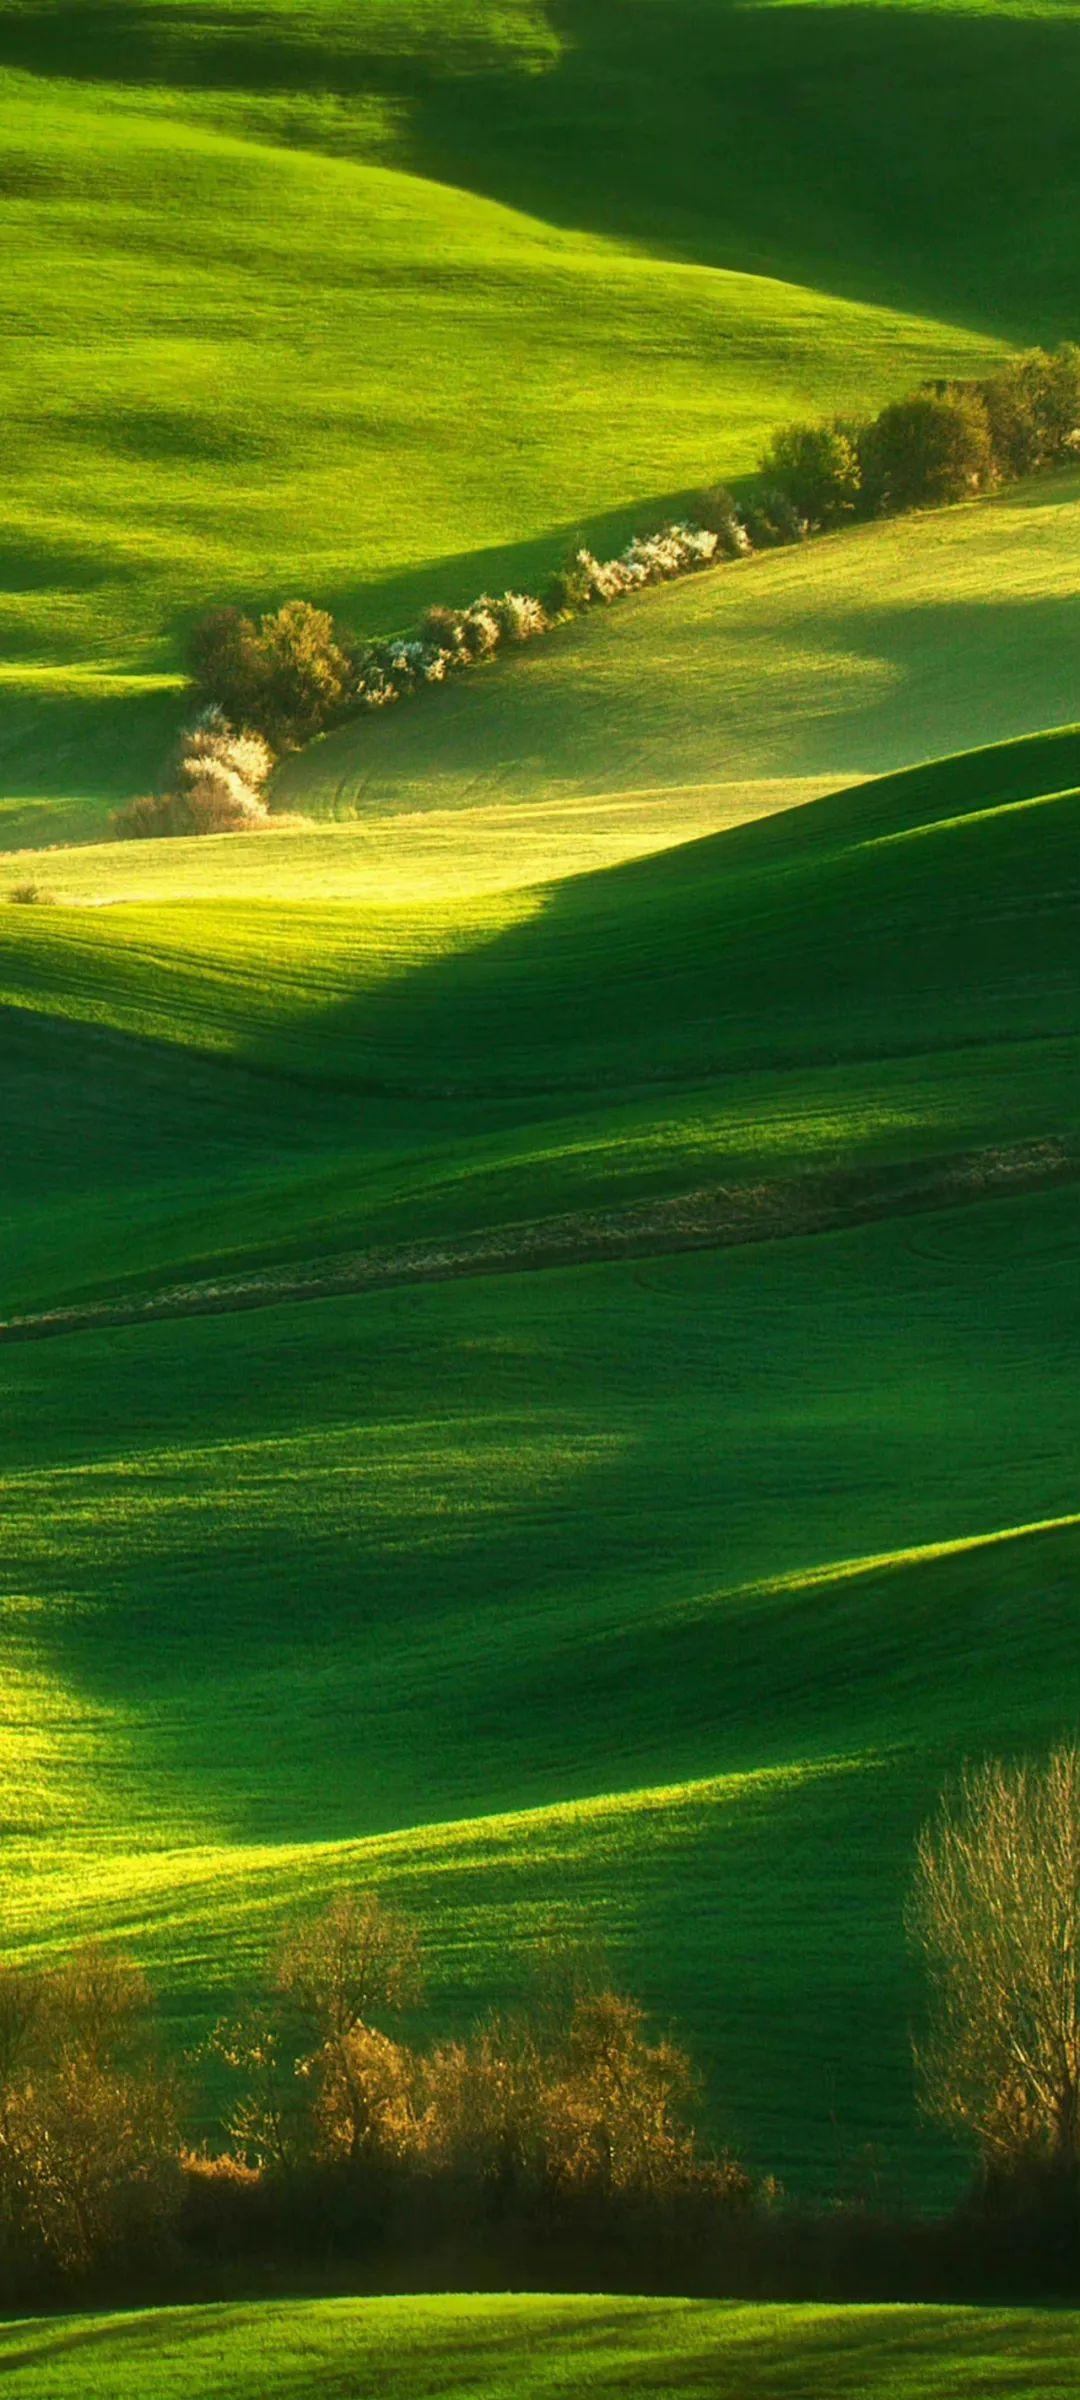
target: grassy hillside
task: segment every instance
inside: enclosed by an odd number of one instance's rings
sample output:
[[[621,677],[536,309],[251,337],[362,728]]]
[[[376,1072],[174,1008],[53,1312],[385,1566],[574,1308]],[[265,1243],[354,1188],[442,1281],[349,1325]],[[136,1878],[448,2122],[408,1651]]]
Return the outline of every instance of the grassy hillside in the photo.
[[[402,2399],[534,2400],[572,2388],[608,2400],[634,2389],[645,2400],[690,2400],[705,2384],[716,2400],[895,2400],[939,2400],[961,2389],[1025,2400],[1069,2400],[1078,2390],[1076,2313],[922,2308],[751,2308],[687,2302],[513,2298],[300,2302],[188,2309],[24,2323],[0,2332],[0,2359],[14,2400],[24,2392],[72,2400],[173,2400],[176,2394],[212,2389],[216,2400],[351,2400],[391,2391]]]
[[[434,0],[188,5],[188,0],[0,0],[0,219],[8,338],[0,384],[7,447],[0,513],[0,797],[15,839],[81,833],[156,772],[174,706],[169,691],[184,625],[201,602],[236,595],[267,601],[299,586],[376,626],[431,594],[459,597],[485,580],[530,572],[579,523],[614,534],[708,474],[737,475],[753,463],[766,428],[795,411],[878,399],[924,374],[978,365],[1003,342],[1074,332],[1079,321],[1071,118],[1078,22],[1071,8],[731,7],[723,0],[462,1],[452,16]],[[1016,719],[965,726],[963,739],[1016,729]]]
[[[286,894],[293,836],[222,846],[218,896],[189,899],[187,847],[167,846],[178,898],[2,911],[5,1120],[15,1130],[4,1309],[119,1301],[191,1279],[263,1275],[350,1250],[438,1262],[452,1237],[497,1236],[501,1273],[246,1312],[93,1325],[7,1349],[2,1443],[11,1739],[3,1775],[7,1922],[28,1945],[103,1926],[149,1960],[190,2030],[250,1971],[282,1906],[342,1875],[384,1878],[422,1913],[440,2011],[512,1989],[529,1936],[552,1915],[605,1936],[621,1969],[690,2031],[714,2080],[722,2119],[753,2156],[812,2188],[831,2187],[872,2139],[924,2190],[941,2163],[913,2120],[906,2032],[913,1994],[898,1921],[913,1831],[949,1764],[969,1748],[1039,1740],[1075,1719],[1075,830],[1080,736],[1069,732],[881,781],[605,873],[408,909]],[[702,1193],[737,1198],[752,1239],[679,1257],[658,1211]],[[645,1210],[638,1256],[589,1264],[587,1211]],[[580,1263],[524,1273],[538,1224],[555,1213],[580,1230]],[[277,847],[276,899],[227,897],[227,875]],[[801,1195],[808,1175],[842,1210],[807,1231]],[[98,852],[91,877],[107,898],[110,854]]]
[[[6,481],[0,652],[6,657],[7,800],[65,799],[57,831],[78,827],[86,800],[138,785],[159,762],[161,676],[174,666],[181,627],[209,599],[313,590],[361,622],[496,573],[528,570],[575,521],[640,509],[722,464],[733,472],[752,464],[764,424],[794,407],[893,386],[950,358],[986,356],[987,342],[765,281],[617,248],[590,234],[562,231],[399,168],[272,142],[237,103],[227,131],[110,89],[10,76],[1,83],[9,318],[20,339],[10,346],[1,392],[14,443]],[[86,353],[94,354],[93,406],[86,401]]]
[[[738,1181],[1070,1130],[1075,1009],[1071,877],[1080,737],[1070,732],[886,780],[615,870],[457,902],[365,907],[336,894],[332,839],[324,897],[311,898],[299,839],[136,846],[160,892],[174,875],[175,900],[85,907],[130,891],[131,848],[59,861],[73,904],[0,912],[0,997],[9,1008],[9,1112],[20,1128],[9,1197],[19,1208],[0,1291],[8,1306],[45,1305],[128,1280],[156,1261],[157,1278],[374,1241],[409,1240],[688,1188],[717,1171]],[[212,896],[187,897],[210,852],[218,882]],[[276,894],[247,896],[252,859]],[[292,860],[301,862],[301,894],[289,899]],[[130,1193],[119,1242],[118,1191]]]
[[[719,827],[737,812],[791,802],[817,789],[1071,720],[1078,706],[1080,478],[1044,479],[984,503],[855,529],[658,591],[559,631],[546,642],[386,717],[354,724],[289,761],[278,777],[279,805],[321,815],[357,813],[371,832],[363,855],[370,876],[383,850],[401,876],[410,872],[417,834],[435,844],[448,810],[453,844],[501,846],[504,860],[556,833],[568,845],[615,830],[644,847]],[[420,828],[393,820],[422,811]]]

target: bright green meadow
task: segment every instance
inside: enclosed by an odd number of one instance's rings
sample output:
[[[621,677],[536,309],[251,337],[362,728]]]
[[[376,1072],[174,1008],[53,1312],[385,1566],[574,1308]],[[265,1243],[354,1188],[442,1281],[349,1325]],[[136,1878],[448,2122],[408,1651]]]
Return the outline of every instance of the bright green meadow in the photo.
[[[753,5],[714,0],[584,0],[305,0],[0,0],[0,251],[4,257],[0,543],[0,792],[14,840],[80,833],[157,774],[176,717],[175,674],[183,630],[201,604],[236,596],[264,604],[299,588],[377,631],[423,600],[535,573],[579,526],[612,540],[710,476],[744,474],[774,424],[806,408],[864,406],[927,374],[977,368],[1010,342],[1072,335],[1080,325],[1073,106],[1080,30],[1074,5]]]
[[[1070,721],[1080,705],[1080,479],[1073,475],[1035,481],[976,504],[868,526],[722,569],[592,616],[424,701],[347,727],[288,761],[276,780],[278,806],[322,817],[354,817],[359,872],[391,898],[424,874],[430,845],[434,875],[526,881],[670,842],[930,757]]]
[[[55,2400],[166,2400],[198,2390],[221,2400],[494,2400],[563,2400],[570,2392],[605,2400],[692,2400],[705,2389],[717,2400],[969,2400],[976,2392],[987,2400],[1070,2400],[1080,2388],[1076,2313],[926,2308],[760,2308],[689,2302],[516,2297],[479,2300],[461,2297],[366,2301],[274,2302],[23,2322],[0,2332],[0,2364],[13,2400],[31,2393]]]

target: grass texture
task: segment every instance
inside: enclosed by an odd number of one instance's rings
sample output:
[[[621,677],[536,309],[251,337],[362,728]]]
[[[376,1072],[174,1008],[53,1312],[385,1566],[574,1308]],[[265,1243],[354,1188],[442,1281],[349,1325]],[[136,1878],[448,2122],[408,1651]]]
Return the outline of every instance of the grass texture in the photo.
[[[985,1190],[969,1164],[948,1208],[912,1216],[888,1194],[896,1165],[1051,1145],[1066,1175],[1076,1136],[1075,832],[1080,735],[1070,731],[865,785],[654,856],[543,886],[415,904],[227,896],[228,843],[217,896],[187,897],[181,844],[176,898],[3,911],[4,1105],[13,1161],[0,1306],[40,1309],[325,1254],[500,1228],[506,1270],[485,1280],[53,1337],[6,1350],[0,1449],[5,1536],[4,1904],[12,1939],[32,1951],[99,1929],[147,1960],[187,2040],[254,1974],[280,1914],[345,1877],[383,1882],[423,1918],[436,2011],[445,2017],[516,1989],[529,1940],[550,1921],[605,1940],[616,1967],[689,2033],[714,2084],[719,2122],[753,2159],[816,2191],[859,2179],[874,2142],[910,2192],[946,2189],[950,2166],[914,2121],[907,2036],[916,1996],[899,1923],[913,1835],[942,1778],[968,1751],[1038,1742],[1076,1721],[1075,1187]],[[708,1252],[515,1273],[515,1234],[545,1216],[722,1186],[745,1193],[849,1169],[883,1181],[881,1210],[841,1230]]]
[[[1007,2394],[1015,2400],[1070,2400],[1079,2389],[1076,2312],[918,2308],[742,2307],[693,2302],[514,2297],[481,2299],[450,2297],[368,2301],[266,2302],[22,2323],[0,2331],[0,2361],[14,2400],[31,2391],[47,2400],[172,2400],[197,2388],[225,2400],[375,2400],[384,2393],[405,2400],[547,2400],[571,2391],[614,2400],[633,2390],[644,2400],[689,2400],[705,2388],[719,2400],[940,2400]]]
[[[709,475],[737,476],[753,464],[767,429],[794,413],[874,402],[925,374],[979,366],[1008,342],[1073,333],[1079,320],[1070,106],[1078,31],[1074,7],[732,6],[725,0],[469,0],[347,6],[344,1],[3,0],[0,6],[0,237],[5,257],[4,474],[0,516],[1,798],[14,839],[81,833],[156,773],[175,712],[174,675],[184,627],[200,604],[236,596],[266,603],[298,587],[377,628],[425,598],[462,598],[483,582],[530,574],[580,524],[611,540]]]
[[[367,874],[411,875],[416,847],[439,844],[452,874],[454,846],[501,851],[504,873],[533,848],[566,843],[565,870],[591,863],[583,841],[673,842],[840,784],[1071,720],[1078,705],[1080,478],[1043,478],[985,502],[854,529],[681,583],[597,614],[420,702],[347,727],[288,762],[277,778],[277,805],[324,817],[355,815]]]

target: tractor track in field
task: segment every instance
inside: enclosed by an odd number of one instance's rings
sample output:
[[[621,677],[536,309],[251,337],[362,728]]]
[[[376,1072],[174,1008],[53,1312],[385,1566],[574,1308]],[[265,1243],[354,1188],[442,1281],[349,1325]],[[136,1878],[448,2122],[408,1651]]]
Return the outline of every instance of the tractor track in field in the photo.
[[[1080,1150],[1054,1138],[875,1169],[841,1170],[734,1187],[719,1184],[606,1209],[580,1211],[389,1248],[337,1253],[235,1277],[222,1277],[0,1319],[0,1342],[31,1341],[96,1330],[344,1297],[408,1285],[739,1246],[827,1232],[896,1215],[961,1207],[1073,1181],[1080,1175]]]

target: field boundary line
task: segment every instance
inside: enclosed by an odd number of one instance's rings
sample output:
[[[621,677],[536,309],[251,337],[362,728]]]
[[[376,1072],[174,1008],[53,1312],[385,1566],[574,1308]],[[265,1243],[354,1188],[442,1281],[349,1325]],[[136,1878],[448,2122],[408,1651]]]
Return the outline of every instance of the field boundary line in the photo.
[[[388,1248],[335,1253],[246,1275],[218,1278],[0,1319],[0,1344],[341,1297],[408,1285],[742,1246],[834,1231],[896,1215],[962,1207],[1073,1181],[1080,1175],[1080,1149],[1050,1138],[876,1169],[843,1170],[738,1186],[719,1184],[606,1209],[582,1211]]]

